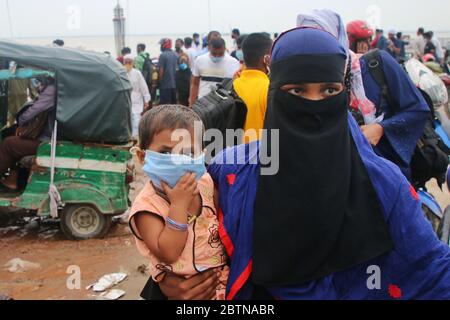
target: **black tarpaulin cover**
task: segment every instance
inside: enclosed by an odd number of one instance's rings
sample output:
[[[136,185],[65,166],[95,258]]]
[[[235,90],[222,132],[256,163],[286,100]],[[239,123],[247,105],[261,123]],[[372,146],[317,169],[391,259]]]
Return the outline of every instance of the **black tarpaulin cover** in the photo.
[[[130,140],[131,124],[131,100],[130,96],[131,85],[125,69],[116,61],[107,55],[93,52],[72,49],[48,47],[25,45],[12,42],[0,41],[0,59],[16,61],[19,65],[30,66],[55,72],[58,92],[57,101],[57,115],[59,136],[65,139],[81,142],[94,142],[118,144],[126,143]]]

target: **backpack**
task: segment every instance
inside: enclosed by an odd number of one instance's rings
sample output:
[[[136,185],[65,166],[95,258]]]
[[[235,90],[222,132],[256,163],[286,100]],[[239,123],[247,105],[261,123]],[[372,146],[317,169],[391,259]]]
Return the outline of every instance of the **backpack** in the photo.
[[[149,56],[146,56],[144,62],[142,72],[143,76],[148,87],[151,88],[152,83],[153,79],[153,72],[155,68]]]
[[[225,79],[222,84],[218,84],[216,89],[204,97],[198,100],[193,107],[194,110],[199,116],[203,122],[205,130],[216,129],[220,131],[224,140],[223,148],[239,144],[243,141],[234,141],[232,145],[230,141],[226,141],[226,130],[233,130],[244,129],[247,116],[247,108],[245,104],[234,91],[232,79]]]
[[[440,186],[444,183],[449,161],[450,150],[435,131],[434,120],[435,118],[434,107],[430,97],[418,87],[418,89],[424,97],[430,109],[430,116],[427,121],[425,127],[424,132],[417,145],[411,163],[412,179],[416,188],[423,188],[428,181],[435,178]],[[370,73],[381,89],[382,98],[380,102],[387,101],[390,106],[395,106],[395,101],[390,93],[387,81],[382,67],[383,63],[379,50],[373,50],[363,56],[366,61]],[[384,111],[381,110],[383,103],[380,103],[381,107],[377,111],[377,117]]]
[[[437,181],[439,186],[442,187],[446,180],[446,174],[449,164],[449,160],[450,150],[435,131],[434,121],[436,117],[434,110],[433,103],[430,97],[423,91],[419,89],[427,102],[431,109],[431,113],[426,123],[423,136],[419,141],[412,159],[411,165],[412,171],[412,178],[417,188],[425,188],[426,183],[434,177]]]

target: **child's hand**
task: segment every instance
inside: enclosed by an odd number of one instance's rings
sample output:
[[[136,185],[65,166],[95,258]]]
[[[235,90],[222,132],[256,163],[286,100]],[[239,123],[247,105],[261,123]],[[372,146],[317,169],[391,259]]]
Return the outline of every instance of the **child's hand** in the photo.
[[[194,197],[199,194],[197,181],[195,173],[188,173],[182,177],[175,187],[176,188],[171,189],[166,183],[162,182],[161,184],[165,193],[168,197],[170,201],[172,206],[185,211],[186,213],[189,208]]]

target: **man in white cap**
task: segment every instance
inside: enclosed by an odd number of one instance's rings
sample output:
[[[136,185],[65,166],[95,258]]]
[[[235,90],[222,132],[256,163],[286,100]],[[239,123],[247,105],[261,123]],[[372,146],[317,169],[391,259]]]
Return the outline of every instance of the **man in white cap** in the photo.
[[[129,54],[124,56],[124,65],[127,71],[130,80],[132,84],[132,91],[131,95],[132,107],[132,135],[134,139],[137,139],[139,131],[139,125],[143,112],[148,109],[151,98],[148,87],[144,78],[141,72],[134,68],[135,55]]]

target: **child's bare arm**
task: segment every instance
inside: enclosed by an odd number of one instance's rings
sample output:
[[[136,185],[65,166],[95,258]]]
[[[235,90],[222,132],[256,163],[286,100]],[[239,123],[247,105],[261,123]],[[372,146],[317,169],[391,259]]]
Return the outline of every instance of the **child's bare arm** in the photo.
[[[159,217],[147,214],[141,214],[136,217],[136,225],[145,243],[149,249],[158,259],[167,264],[173,264],[179,259],[186,245],[188,235],[188,231],[181,231],[170,228],[168,224]],[[180,181],[174,189],[170,189],[167,185],[163,184],[164,191],[169,198],[171,203],[169,218],[179,224],[188,225],[188,210],[191,203],[194,198],[198,193],[197,184],[195,178],[195,174],[186,174]]]
[[[144,242],[151,252],[159,260],[166,264],[172,264],[178,260],[186,244],[188,233],[186,232],[175,231],[168,228],[161,218],[150,214],[141,214],[136,216],[136,226],[142,236]]]

